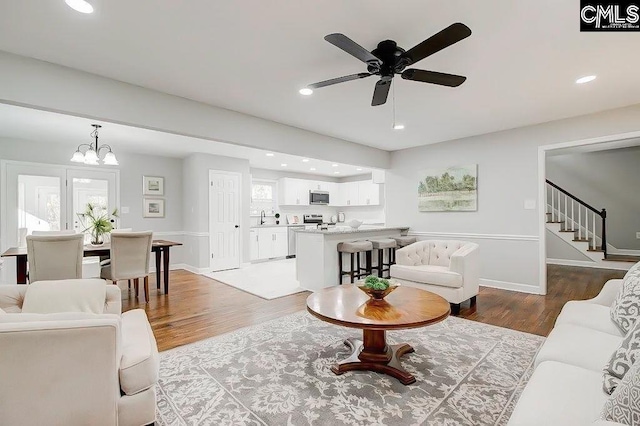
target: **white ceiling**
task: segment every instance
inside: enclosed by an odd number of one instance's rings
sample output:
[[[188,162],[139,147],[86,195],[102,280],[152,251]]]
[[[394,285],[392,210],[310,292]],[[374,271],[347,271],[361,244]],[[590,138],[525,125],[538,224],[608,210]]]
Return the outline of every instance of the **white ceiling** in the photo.
[[[386,0],[328,0],[320,1],[260,0],[221,1],[201,0],[90,0],[96,11],[91,15],[82,15],[68,8],[63,0],[24,0],[0,2],[0,50],[32,57],[344,139],[389,150],[404,148],[590,113],[640,102],[640,81],[637,33],[579,33],[579,2],[551,0],[500,0],[480,1],[458,0],[404,0],[400,3]],[[391,131],[391,105],[370,107],[374,79],[363,79],[317,90],[311,97],[302,97],[297,90],[308,83],[363,71],[363,64],[323,40],[324,35],[341,31],[370,50],[382,39],[392,38],[407,49],[457,20],[471,27],[473,36],[417,64],[419,68],[466,75],[468,82],[455,89],[395,79],[398,121],[406,125],[405,131]],[[576,77],[597,73],[597,81],[583,86],[574,85]]]
[[[96,122],[104,126],[100,130],[99,141],[110,145],[115,153],[127,152],[178,157],[184,157],[193,153],[203,153],[248,159],[251,167],[333,177],[337,178],[372,173],[370,168],[312,159],[303,163],[303,157],[279,153],[270,156],[266,155],[269,151],[200,139],[110,123]],[[69,159],[79,144],[91,142],[90,134],[93,129],[91,125],[95,120],[8,105],[0,104],[0,138],[6,138],[22,140],[40,141],[69,146]]]

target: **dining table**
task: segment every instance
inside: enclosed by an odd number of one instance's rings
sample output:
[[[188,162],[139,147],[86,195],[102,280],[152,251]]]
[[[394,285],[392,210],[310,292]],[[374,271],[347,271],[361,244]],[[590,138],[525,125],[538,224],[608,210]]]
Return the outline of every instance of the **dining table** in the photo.
[[[161,289],[161,271],[163,277],[165,294],[169,294],[169,273],[170,251],[171,247],[183,245],[183,243],[165,240],[153,240],[152,245],[151,252],[155,254],[156,274],[156,279],[157,289]],[[11,247],[1,254],[2,257],[16,257],[17,284],[27,284],[27,247]],[[84,257],[100,257],[105,258],[110,256],[110,243],[105,243],[99,246],[88,244],[84,246]]]

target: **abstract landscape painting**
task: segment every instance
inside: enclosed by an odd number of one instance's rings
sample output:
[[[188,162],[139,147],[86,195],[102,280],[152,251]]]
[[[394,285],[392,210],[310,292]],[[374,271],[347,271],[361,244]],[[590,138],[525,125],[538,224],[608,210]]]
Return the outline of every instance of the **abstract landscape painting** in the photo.
[[[440,169],[433,169],[422,172],[422,177],[418,184],[418,208],[420,212],[457,211],[477,211],[477,164],[472,165],[457,166]]]

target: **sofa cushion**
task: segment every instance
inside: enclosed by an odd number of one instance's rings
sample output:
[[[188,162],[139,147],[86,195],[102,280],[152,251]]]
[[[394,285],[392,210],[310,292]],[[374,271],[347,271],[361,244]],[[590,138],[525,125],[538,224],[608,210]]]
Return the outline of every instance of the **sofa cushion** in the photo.
[[[123,347],[119,373],[121,389],[126,395],[133,395],[154,386],[158,379],[159,373],[159,358],[156,341],[144,310],[136,309],[122,314],[122,341]]]
[[[0,306],[5,312],[10,313],[17,313],[21,312],[25,294],[28,286],[24,285],[0,285]]]
[[[640,424],[640,362],[635,362],[631,369],[626,374],[616,389],[605,403],[602,412],[602,416],[605,420],[618,422],[627,425],[636,425]]]
[[[610,319],[610,307],[584,301],[569,301],[563,307],[555,323],[556,325],[565,324],[573,324],[614,335],[620,337],[624,335],[615,323]]]
[[[628,333],[640,315],[640,262],[630,269],[624,276],[622,287],[616,298],[611,306],[610,312],[612,321],[614,321],[624,334]]]
[[[520,397],[507,426],[538,426],[547,425],[580,426],[588,425],[597,420],[607,397],[601,387],[601,373],[554,361],[545,361],[537,367]]]
[[[613,392],[620,381],[640,357],[640,321],[636,321],[634,328],[631,329],[618,348],[615,350],[605,368],[604,375],[604,389],[609,395]]]
[[[396,264],[391,266],[391,276],[394,278],[420,283],[437,285],[455,288],[460,288],[463,284],[463,279],[461,275],[448,269],[448,267],[442,266],[427,265],[409,266]]]
[[[0,309],[0,315],[5,314],[7,313],[1,308]]]
[[[555,327],[551,332],[536,357],[535,364],[539,365],[546,361],[557,361],[597,372],[602,375],[602,368],[608,361],[613,353],[622,341],[623,337],[614,336],[610,334],[571,324],[562,324]],[[601,381],[599,387],[602,392]]]
[[[450,265],[451,257],[455,252],[465,245],[465,242],[452,240],[433,240],[429,242],[429,265],[442,266],[447,267]]]
[[[33,283],[28,286],[24,301],[22,308],[22,313],[39,313],[43,314],[63,312],[85,312],[97,314],[103,314],[106,295],[106,285],[105,281],[97,279],[68,279],[70,280],[46,281],[41,281]]]

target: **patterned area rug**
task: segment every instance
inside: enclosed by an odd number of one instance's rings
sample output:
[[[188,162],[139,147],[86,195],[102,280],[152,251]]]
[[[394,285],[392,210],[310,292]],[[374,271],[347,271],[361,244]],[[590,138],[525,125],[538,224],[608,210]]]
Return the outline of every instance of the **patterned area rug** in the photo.
[[[533,358],[545,338],[453,317],[435,325],[419,329],[387,332],[388,343],[411,343],[416,353],[404,355],[402,365],[418,379],[414,385],[403,386],[395,378],[371,372],[349,372],[337,377],[330,370],[330,366],[349,355],[342,339],[361,336],[358,329],[349,329],[324,323],[304,311],[272,321],[161,353],[160,379],[158,389],[158,420],[160,425],[282,425],[291,426],[316,425],[505,425],[521,392],[531,373]]]

